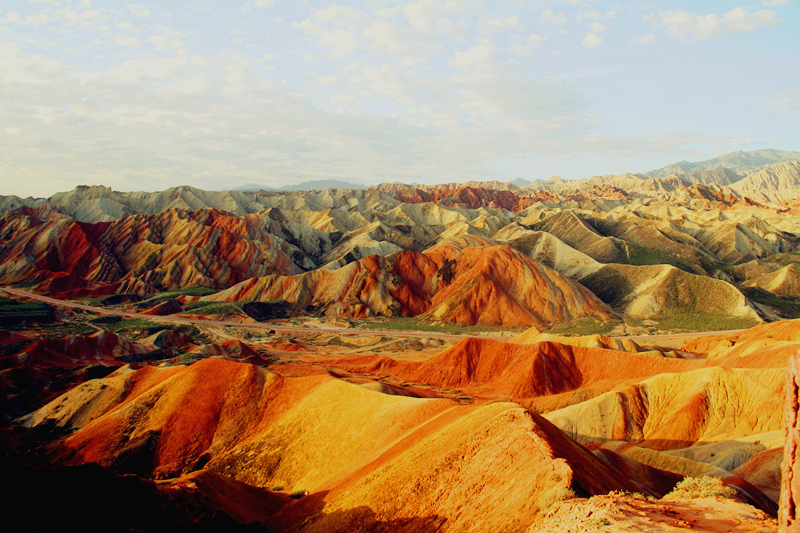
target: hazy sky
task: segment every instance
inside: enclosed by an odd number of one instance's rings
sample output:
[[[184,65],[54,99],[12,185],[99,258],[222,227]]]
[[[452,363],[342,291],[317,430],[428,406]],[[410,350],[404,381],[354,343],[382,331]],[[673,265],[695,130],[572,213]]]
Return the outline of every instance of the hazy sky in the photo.
[[[655,2],[422,0],[345,2],[260,0],[136,3],[89,0],[0,0],[0,195],[45,196],[83,184],[103,184],[118,190],[158,190],[184,184],[217,191],[251,183],[276,187],[308,180],[336,179],[369,184],[385,181],[424,182],[565,178],[647,171],[684,159],[698,161],[732,151],[765,148],[800,150],[800,3],[796,0],[763,0],[751,3],[682,1]]]

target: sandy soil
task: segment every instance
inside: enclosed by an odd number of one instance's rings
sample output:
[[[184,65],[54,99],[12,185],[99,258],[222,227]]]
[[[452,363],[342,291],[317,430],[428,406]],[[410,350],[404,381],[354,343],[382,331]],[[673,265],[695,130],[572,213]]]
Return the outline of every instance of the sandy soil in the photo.
[[[724,498],[706,498],[691,500],[677,500],[669,501],[651,500],[614,493],[584,499],[574,499],[565,501],[551,508],[529,529],[528,533],[627,532],[671,532],[687,530],[705,532],[752,532],[765,533],[778,531],[777,521],[754,507]]]

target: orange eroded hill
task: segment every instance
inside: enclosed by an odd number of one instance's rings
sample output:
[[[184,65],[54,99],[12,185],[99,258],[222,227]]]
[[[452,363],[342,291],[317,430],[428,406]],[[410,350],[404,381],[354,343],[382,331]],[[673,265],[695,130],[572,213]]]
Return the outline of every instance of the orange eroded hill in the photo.
[[[141,371],[123,372],[82,385],[31,416],[30,426],[51,421],[78,429],[64,440],[57,457],[70,463],[95,461],[116,471],[169,477],[203,467],[255,486],[280,486],[287,491],[308,490],[312,495],[284,509],[275,521],[288,531],[314,531],[368,529],[387,524],[402,526],[439,524],[442,530],[464,531],[524,530],[550,500],[549,493],[560,494],[569,487],[583,495],[604,493],[614,489],[633,490],[638,488],[546,421],[514,404],[496,403],[484,406],[460,406],[448,400],[388,396],[326,376],[286,379],[253,366],[209,358],[187,367]]]
[[[651,353],[643,354],[592,347],[575,346],[547,341],[525,344],[484,339],[468,338],[425,362],[399,362],[386,357],[377,358],[364,357],[328,362],[333,365],[379,375],[390,375],[402,380],[428,384],[446,388],[457,388],[476,395],[489,398],[510,397],[518,400],[568,392],[602,383],[606,390],[620,384],[666,372],[681,372],[706,366],[706,361],[667,358]]]

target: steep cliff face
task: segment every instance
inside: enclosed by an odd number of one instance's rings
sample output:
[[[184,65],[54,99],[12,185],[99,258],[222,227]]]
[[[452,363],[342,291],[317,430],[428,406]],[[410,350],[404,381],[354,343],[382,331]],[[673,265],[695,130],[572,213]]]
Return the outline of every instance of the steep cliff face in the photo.
[[[800,450],[800,350],[789,359],[786,375],[786,392],[784,410],[785,439],[784,456],[782,467],[782,476],[779,519],[780,530],[786,532],[793,532],[800,531],[800,520],[798,516],[798,507],[800,507],[800,462],[798,458]]]

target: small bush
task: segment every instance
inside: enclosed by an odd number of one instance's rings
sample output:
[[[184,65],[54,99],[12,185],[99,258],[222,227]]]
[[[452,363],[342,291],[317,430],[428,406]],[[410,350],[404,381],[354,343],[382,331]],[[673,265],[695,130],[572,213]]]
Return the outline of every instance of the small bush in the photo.
[[[293,499],[299,499],[304,497],[304,496],[308,495],[308,491],[302,490],[298,490],[289,495]]]
[[[586,526],[593,527],[598,527],[610,525],[611,523],[610,521],[604,518],[597,518],[599,519],[594,519],[588,520],[585,524]]]
[[[577,495],[572,490],[566,487],[560,486],[554,486],[545,490],[539,497],[538,502],[539,509],[543,511],[562,501],[573,498]]]
[[[686,478],[675,485],[673,491],[666,495],[664,499],[672,500],[675,499],[693,499],[711,497],[721,497],[734,499],[737,494],[736,490],[724,484],[721,479],[709,476],[699,476]]]

